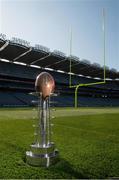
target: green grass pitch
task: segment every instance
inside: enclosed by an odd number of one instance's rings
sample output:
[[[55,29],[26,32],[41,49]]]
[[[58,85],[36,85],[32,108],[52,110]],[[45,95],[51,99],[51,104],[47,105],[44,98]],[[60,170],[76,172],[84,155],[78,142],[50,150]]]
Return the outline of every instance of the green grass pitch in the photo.
[[[25,163],[25,152],[29,149],[29,145],[33,142],[34,138],[34,130],[33,125],[36,119],[37,115],[36,110],[32,109],[0,109],[0,178],[6,179],[10,178],[25,179],[43,179],[47,178],[54,179],[58,178],[67,179],[72,178],[76,179],[87,178],[104,178],[119,177],[119,108],[80,108],[76,109],[72,108],[59,108],[51,113],[56,117],[51,121],[54,123],[53,130],[53,140],[60,153],[60,159],[58,163],[54,166],[48,168],[38,167],[32,167]]]

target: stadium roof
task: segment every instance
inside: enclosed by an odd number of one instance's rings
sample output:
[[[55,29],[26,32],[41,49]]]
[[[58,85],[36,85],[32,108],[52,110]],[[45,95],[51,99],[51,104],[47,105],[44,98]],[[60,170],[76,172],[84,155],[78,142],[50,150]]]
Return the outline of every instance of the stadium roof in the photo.
[[[93,78],[99,78],[103,79],[104,74],[103,71],[104,68],[99,65],[100,64],[95,63],[91,64],[90,61],[86,60],[80,60],[78,57],[74,56],[70,56],[68,57],[63,53],[59,51],[55,50],[52,53],[49,49],[49,48],[39,45],[35,45],[35,47],[31,47],[29,42],[16,38],[12,38],[11,40],[7,40],[5,35],[1,34],[0,35],[0,59],[3,59],[8,60],[11,62],[17,62],[24,63],[28,65],[32,65],[39,66],[43,68],[49,68],[51,69],[63,71],[68,73],[70,70],[70,58],[71,60],[71,64],[72,64],[71,68],[71,72],[75,74],[86,76],[89,76]],[[106,68],[106,78],[113,79],[118,79],[119,77],[119,72],[116,71],[116,69],[109,69],[107,66]]]

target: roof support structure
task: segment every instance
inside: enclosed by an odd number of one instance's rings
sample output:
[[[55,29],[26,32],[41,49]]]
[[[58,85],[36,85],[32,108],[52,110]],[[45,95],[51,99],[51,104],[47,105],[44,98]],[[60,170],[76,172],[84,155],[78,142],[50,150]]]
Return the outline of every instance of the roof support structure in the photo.
[[[8,46],[9,42],[10,41],[6,41],[4,45],[0,48],[0,51],[2,51]]]
[[[45,68],[49,68],[50,66],[59,64],[67,60],[67,58],[66,58],[62,60],[52,64],[45,66]]]
[[[78,63],[71,65],[71,68],[81,63],[79,61]],[[91,72],[93,72],[97,71],[97,66],[95,69],[91,70]],[[83,68],[79,68],[82,70],[86,68],[87,67],[81,67]]]
[[[49,55],[50,57],[52,53],[49,53],[49,54],[43,57],[32,62],[30,65],[36,65],[34,64],[45,59],[49,57]]]
[[[21,54],[17,57],[13,59],[13,62],[24,56],[30,52],[31,52],[32,48],[31,46],[27,51]]]

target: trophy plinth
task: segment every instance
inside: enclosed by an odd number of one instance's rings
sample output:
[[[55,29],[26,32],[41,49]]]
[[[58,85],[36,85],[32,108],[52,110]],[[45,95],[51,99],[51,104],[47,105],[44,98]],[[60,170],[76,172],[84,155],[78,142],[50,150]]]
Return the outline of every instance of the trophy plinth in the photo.
[[[31,145],[31,151],[27,151],[26,154],[27,163],[34,166],[42,166],[49,167],[51,165],[56,163],[58,159],[58,151],[55,149],[54,144],[49,145],[51,146],[42,147],[38,145],[34,144],[35,145]]]

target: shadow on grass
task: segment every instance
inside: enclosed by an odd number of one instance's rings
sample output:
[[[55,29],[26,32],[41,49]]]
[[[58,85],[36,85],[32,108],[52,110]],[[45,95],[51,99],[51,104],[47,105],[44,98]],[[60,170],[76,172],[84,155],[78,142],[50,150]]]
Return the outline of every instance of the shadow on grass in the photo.
[[[56,172],[56,171],[59,172],[60,175],[62,173],[67,174],[68,178],[73,178],[80,179],[78,178],[83,179],[87,179],[88,177],[87,173],[86,171],[82,169],[76,170],[74,166],[73,168],[73,165],[68,162],[67,160],[60,158],[59,159],[59,160],[55,165],[48,168],[49,170],[53,172],[53,171]]]
[[[60,179],[61,176],[61,178],[80,179],[87,179],[88,177],[88,172],[84,169],[79,169],[72,164],[66,160],[60,157],[59,158],[56,164],[51,166],[48,168],[40,167],[40,169],[41,169],[46,172],[46,171],[52,174],[54,174],[54,179],[55,177],[56,173]],[[26,148],[23,148],[15,144],[7,142],[8,146],[13,149],[14,153],[15,151],[20,153],[21,159],[20,164],[17,163],[17,165],[21,165],[24,166],[24,165],[31,168],[27,163],[26,165],[25,149]],[[38,167],[33,167],[34,168],[38,169]]]
[[[7,142],[4,143],[8,145],[6,146],[12,149],[14,149],[12,150],[18,152],[23,153],[24,152],[24,148],[19,146],[18,144]]]

